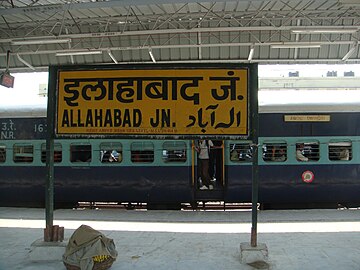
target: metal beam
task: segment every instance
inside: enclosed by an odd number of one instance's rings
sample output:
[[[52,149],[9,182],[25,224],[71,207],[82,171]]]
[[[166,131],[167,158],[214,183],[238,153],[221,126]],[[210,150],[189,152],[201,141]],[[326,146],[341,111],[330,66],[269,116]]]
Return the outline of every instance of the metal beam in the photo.
[[[348,57],[351,57],[357,48],[357,42],[355,42],[350,48],[350,49],[345,55],[342,59],[342,61],[346,61],[350,58]]]
[[[181,29],[169,29],[149,30],[129,31],[121,32],[123,31],[107,32],[96,32],[80,34],[67,34],[56,37],[63,39],[67,38],[76,39],[97,38],[121,36],[131,36],[152,35],[175,34],[181,34],[185,33],[187,34],[191,33],[218,32],[230,32],[253,31],[290,31],[294,27],[286,26],[277,27],[271,26],[256,26],[252,27],[217,27],[205,28]],[[54,36],[35,36],[31,37],[24,38],[24,40],[29,39],[49,39],[53,40]],[[6,38],[8,39],[0,39],[0,43],[7,43],[12,41],[13,39]]]
[[[36,5],[25,7],[14,8],[0,9],[0,15],[7,15],[36,13],[55,12],[62,12],[68,10],[94,9],[111,8],[132,6],[149,5],[169,4],[190,3],[202,3],[205,1],[197,0],[120,0],[110,0],[106,1],[79,3],[59,4],[47,5]],[[251,0],[251,2],[270,2],[273,0]],[[242,2],[250,2],[250,0],[236,0]],[[226,0],[218,0],[215,2],[226,2]],[[335,1],[336,0],[331,0],[328,2]]]
[[[343,64],[344,62],[340,59],[336,58],[336,59],[302,59],[271,59],[267,58],[265,59],[253,59],[252,62],[262,64],[302,64],[306,63],[313,64],[322,64],[326,63],[335,64]],[[210,59],[200,60],[189,60],[167,61],[157,61],[157,63],[169,64],[180,63],[248,63],[248,60],[244,58],[245,59],[222,59],[214,60]],[[20,67],[10,67],[11,72],[34,72],[30,68]],[[120,64],[128,65],[135,64],[154,63],[151,61],[144,61],[140,62],[136,61],[130,61],[126,62],[121,62]],[[44,72],[48,71],[48,66],[35,66],[36,70],[39,72]],[[346,63],[356,64],[360,63],[360,59],[347,59]],[[102,62],[102,64],[113,64],[113,62]],[[0,68],[1,72],[5,71],[5,68]],[[97,62],[93,64],[98,64]]]
[[[118,61],[117,60],[112,53],[110,49],[108,49],[107,52],[109,56],[114,62],[116,64],[118,64]]]
[[[238,47],[265,46],[278,45],[299,46],[304,45],[308,46],[312,44],[317,45],[325,46],[334,45],[351,45],[355,43],[352,41],[339,41],[341,40],[331,42],[327,41],[321,42],[280,42],[258,43],[246,42],[240,43],[236,42],[232,43],[223,43],[201,44],[176,44],[152,45],[151,48],[154,49],[162,49],[181,48],[212,47]],[[65,53],[69,54],[79,52],[80,49],[65,49],[61,50],[52,50],[22,51],[20,55],[31,55],[48,54]],[[115,47],[97,48],[96,51],[102,51],[107,53],[109,49],[110,51],[138,50],[148,50],[150,46],[137,45],[139,46]],[[6,56],[6,53],[0,53],[0,56]]]
[[[131,36],[152,35],[175,34],[207,33],[216,32],[239,32],[246,31],[244,32],[259,31],[290,31],[296,29],[296,27],[288,26],[249,26],[247,27],[215,27],[205,28],[181,29],[171,29],[149,30],[130,31],[124,32],[119,31],[113,32],[104,32],[100,33],[96,32],[80,34],[67,34],[59,36],[56,38],[67,39],[75,39],[98,38],[102,38],[107,37],[109,38],[117,36]],[[54,36],[33,36],[24,38],[22,40],[49,40],[54,40]],[[6,38],[8,39],[0,39],[0,43],[9,43],[17,39]],[[321,29],[329,29],[329,27],[324,27],[320,26],[315,28],[321,31]],[[343,29],[347,27],[342,26],[340,27],[334,26],[333,29]],[[357,28],[360,29],[360,27]]]
[[[19,54],[17,54],[17,56],[18,60],[27,66],[32,70],[35,70],[35,68],[30,64],[22,58],[21,58]]]

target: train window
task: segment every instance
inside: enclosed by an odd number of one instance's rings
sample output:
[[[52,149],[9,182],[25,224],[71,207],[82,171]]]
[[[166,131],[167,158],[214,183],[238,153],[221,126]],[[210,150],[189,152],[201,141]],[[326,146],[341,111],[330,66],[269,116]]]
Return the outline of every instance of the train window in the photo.
[[[4,163],[6,160],[6,149],[5,145],[0,145],[0,163]]]
[[[13,149],[14,154],[13,157],[13,161],[17,163],[29,163],[33,162],[33,154],[34,148],[32,144],[14,144]]]
[[[252,160],[252,151],[250,145],[251,144],[239,143],[232,143],[234,144],[230,144],[230,152],[229,150],[230,156],[230,160],[233,162],[251,162]]]
[[[287,146],[286,142],[278,142],[274,143],[264,143],[262,149],[262,156],[264,161],[271,162],[285,162],[287,159]]]
[[[320,153],[319,142],[299,142],[301,143],[296,143],[296,159],[299,161],[305,162],[308,161],[318,161],[320,157]]]
[[[162,158],[164,162],[185,162],[186,160],[186,144],[185,142],[177,141],[172,142],[168,141],[163,143]]]
[[[343,161],[347,161],[352,159],[352,143],[348,141],[338,142],[330,142],[328,148],[329,156],[329,160],[334,161],[338,161],[342,160]]]
[[[133,142],[131,145],[131,161],[135,163],[150,163],[154,161],[154,147],[153,143],[149,142]]]
[[[103,143],[101,144],[100,145],[100,160],[102,163],[106,163],[121,162],[122,160],[122,144],[120,143]]]
[[[91,162],[92,155],[91,150],[91,145],[89,144],[71,144],[70,147],[70,161],[73,162]]]
[[[57,163],[61,162],[62,160],[62,147],[60,143],[55,143],[54,146],[54,162]],[[46,163],[46,145],[44,142],[41,146],[41,161],[42,163]]]

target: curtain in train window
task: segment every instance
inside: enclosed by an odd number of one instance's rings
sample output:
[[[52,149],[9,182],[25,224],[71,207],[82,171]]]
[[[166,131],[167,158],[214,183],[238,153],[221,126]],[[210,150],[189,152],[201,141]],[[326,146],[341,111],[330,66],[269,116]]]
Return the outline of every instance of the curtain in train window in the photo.
[[[135,163],[150,163],[154,161],[154,147],[153,143],[149,142],[133,142],[131,145],[131,161]]]
[[[29,163],[33,162],[34,154],[34,148],[32,144],[14,144],[13,149],[13,161],[17,163]]]
[[[285,162],[287,159],[287,145],[285,141],[281,142],[266,142],[263,144],[262,151],[262,156],[264,161],[271,162]]]
[[[0,163],[4,163],[6,160],[6,146],[4,145],[0,145]]]
[[[302,162],[313,161],[318,161],[320,158],[320,149],[318,140],[313,142],[300,142],[296,143],[296,158],[297,160]]]
[[[185,162],[186,160],[186,144],[185,142],[177,141],[168,141],[163,143],[162,158],[164,162]]]
[[[122,162],[123,153],[122,148],[122,144],[117,142],[112,142],[110,143],[101,143],[100,146],[100,161],[103,163],[118,163]]]
[[[57,163],[61,162],[62,160],[62,145],[59,143],[55,143],[54,146],[54,162]],[[41,146],[41,162],[46,163],[46,145],[44,142]]]
[[[91,145],[89,144],[71,144],[70,147],[70,161],[73,162],[91,162],[92,156]]]
[[[352,159],[352,143],[349,141],[330,141],[328,147],[329,156],[329,160],[334,161],[348,161]]]
[[[252,160],[252,151],[249,143],[232,143],[228,146],[230,146],[229,152],[230,156],[230,160],[233,162],[251,162]]]

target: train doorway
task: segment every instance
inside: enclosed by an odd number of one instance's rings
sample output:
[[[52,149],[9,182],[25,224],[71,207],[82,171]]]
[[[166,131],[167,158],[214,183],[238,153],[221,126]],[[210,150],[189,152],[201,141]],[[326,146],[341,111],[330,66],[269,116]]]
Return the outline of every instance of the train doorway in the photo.
[[[192,174],[193,181],[194,197],[196,201],[200,200],[207,201],[224,201],[224,190],[226,181],[225,177],[224,158],[224,140],[198,140],[193,142],[193,176]]]

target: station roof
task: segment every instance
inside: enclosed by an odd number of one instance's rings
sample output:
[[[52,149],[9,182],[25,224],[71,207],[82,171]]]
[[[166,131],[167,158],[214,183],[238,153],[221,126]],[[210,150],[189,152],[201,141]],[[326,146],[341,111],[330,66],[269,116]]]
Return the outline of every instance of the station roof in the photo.
[[[88,0],[8,0],[0,2],[0,71],[6,70],[7,64],[11,72],[44,71],[50,65],[109,64],[202,62],[208,63],[219,62],[249,62],[274,64],[311,63],[359,63],[360,2],[356,0],[249,0],[208,2],[204,1],[162,0],[110,0],[106,1]]]

